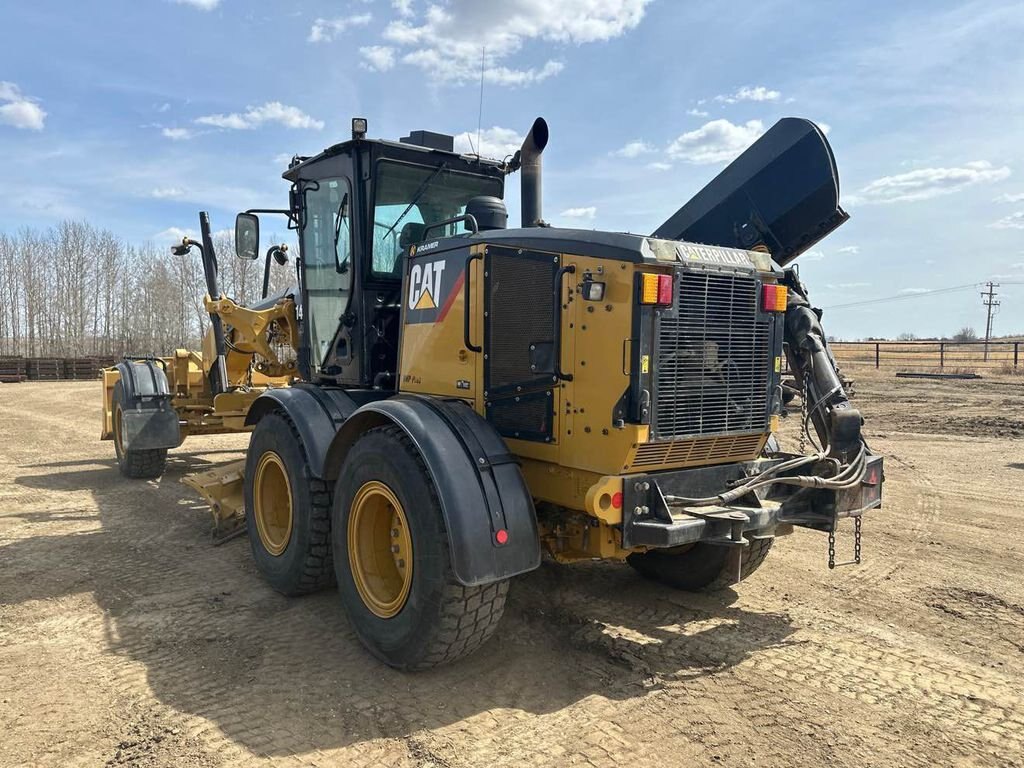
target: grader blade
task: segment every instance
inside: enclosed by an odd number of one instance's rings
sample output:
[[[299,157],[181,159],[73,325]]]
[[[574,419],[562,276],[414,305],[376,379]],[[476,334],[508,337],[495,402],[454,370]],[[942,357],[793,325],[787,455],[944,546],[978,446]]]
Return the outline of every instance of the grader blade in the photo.
[[[182,482],[200,493],[209,505],[213,518],[212,535],[215,543],[221,543],[244,532],[245,526],[243,480],[244,482],[245,459],[212,470],[183,477]]]

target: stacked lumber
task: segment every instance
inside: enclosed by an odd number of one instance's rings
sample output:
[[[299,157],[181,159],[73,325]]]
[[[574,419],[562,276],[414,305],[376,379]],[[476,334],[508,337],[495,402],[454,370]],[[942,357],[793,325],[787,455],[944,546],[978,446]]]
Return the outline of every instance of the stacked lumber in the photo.
[[[0,382],[5,383],[17,383],[27,380],[27,368],[25,358],[19,357],[0,357]]]
[[[27,372],[29,380],[54,381],[64,378],[64,360],[60,358],[29,358],[27,361]]]

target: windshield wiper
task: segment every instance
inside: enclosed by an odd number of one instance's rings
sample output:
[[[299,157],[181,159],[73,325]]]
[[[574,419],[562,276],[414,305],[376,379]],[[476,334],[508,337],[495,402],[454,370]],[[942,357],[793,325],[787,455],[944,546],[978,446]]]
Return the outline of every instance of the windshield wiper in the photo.
[[[336,215],[336,219],[334,231],[334,251],[337,262],[337,251],[341,226],[344,218],[347,212],[348,196],[348,191],[343,196],[339,204]],[[339,273],[343,274],[348,271],[347,258],[344,264],[339,263],[338,266]]]
[[[427,177],[414,194],[413,198],[392,226],[388,230],[381,239],[383,241],[391,234],[422,196],[431,182],[448,166],[446,161],[438,166],[431,175]]]

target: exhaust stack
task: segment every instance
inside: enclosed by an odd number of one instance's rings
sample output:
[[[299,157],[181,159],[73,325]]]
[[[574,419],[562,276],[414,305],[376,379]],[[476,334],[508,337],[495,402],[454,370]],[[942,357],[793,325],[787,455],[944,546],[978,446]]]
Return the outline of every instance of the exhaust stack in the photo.
[[[536,227],[542,225],[542,170],[541,155],[548,142],[549,134],[547,122],[539,116],[534,122],[519,151],[521,167],[521,227]]]

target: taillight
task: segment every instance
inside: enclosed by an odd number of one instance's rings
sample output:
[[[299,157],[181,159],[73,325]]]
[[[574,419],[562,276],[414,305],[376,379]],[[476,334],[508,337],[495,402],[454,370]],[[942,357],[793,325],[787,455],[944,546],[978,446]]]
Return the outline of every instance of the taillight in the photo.
[[[671,305],[673,301],[673,277],[669,275],[662,275],[645,272],[642,276],[640,299],[641,304]]]
[[[787,289],[785,285],[768,284],[763,285],[762,300],[762,307],[764,311],[771,312],[782,312],[786,310],[787,306]]]

